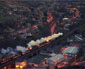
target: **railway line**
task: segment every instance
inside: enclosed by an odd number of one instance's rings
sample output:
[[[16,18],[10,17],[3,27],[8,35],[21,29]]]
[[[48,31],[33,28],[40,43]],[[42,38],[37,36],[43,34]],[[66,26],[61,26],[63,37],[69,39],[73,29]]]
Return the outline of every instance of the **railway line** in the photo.
[[[72,29],[72,30],[67,33],[64,33],[64,35],[60,37],[59,37],[55,40],[53,40],[49,42],[43,43],[39,48],[35,47],[35,48],[29,51],[26,51],[25,54],[21,55],[23,54],[19,54],[16,56],[11,57],[13,58],[9,58],[9,61],[7,58],[5,62],[0,63],[0,68],[4,68],[2,67],[7,66],[13,63],[17,60],[21,58],[26,58],[26,57],[30,58],[34,56],[34,55],[38,55],[40,51],[41,50],[46,48],[50,45],[49,44],[57,42],[55,43],[58,43],[62,41],[74,33],[79,29],[80,29],[80,28],[85,26],[85,24],[81,23],[81,25],[77,25],[77,27]]]

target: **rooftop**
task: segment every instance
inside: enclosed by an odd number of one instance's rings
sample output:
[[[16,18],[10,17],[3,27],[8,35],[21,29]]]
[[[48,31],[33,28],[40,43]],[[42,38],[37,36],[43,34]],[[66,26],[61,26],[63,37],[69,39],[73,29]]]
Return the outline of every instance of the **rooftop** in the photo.
[[[76,54],[78,51],[78,47],[68,47],[63,51],[62,52],[63,54],[72,53],[72,54]]]

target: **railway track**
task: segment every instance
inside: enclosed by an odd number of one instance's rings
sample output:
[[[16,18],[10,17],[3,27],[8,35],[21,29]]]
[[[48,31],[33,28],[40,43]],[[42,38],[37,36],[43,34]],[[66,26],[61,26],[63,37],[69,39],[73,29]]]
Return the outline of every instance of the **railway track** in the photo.
[[[49,45],[50,44],[51,44],[51,42],[49,43],[44,44],[39,48],[29,52],[14,59],[10,59],[12,60],[6,62],[2,64],[0,64],[0,68],[4,68],[2,67],[9,65],[13,63],[18,59],[23,58],[23,59],[27,57],[31,57],[29,56],[34,57],[32,55],[36,54],[36,56],[38,52],[43,49],[47,48]],[[64,36],[60,37],[57,39],[52,41],[54,44],[55,42],[58,43],[62,41],[68,37],[73,34],[79,29],[80,29],[80,28],[85,26],[85,24],[82,24],[77,27],[68,32],[69,33],[64,34]]]

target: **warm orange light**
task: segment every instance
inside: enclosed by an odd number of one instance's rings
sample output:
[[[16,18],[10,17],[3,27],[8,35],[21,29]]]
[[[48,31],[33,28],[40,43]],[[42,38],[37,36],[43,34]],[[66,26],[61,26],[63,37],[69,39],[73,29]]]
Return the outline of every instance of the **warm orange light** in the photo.
[[[80,63],[76,62],[75,61],[74,65],[78,65]]]
[[[31,50],[32,50],[32,47],[28,48]]]
[[[36,45],[39,47],[40,47],[40,44]]]
[[[16,68],[20,67],[18,66],[20,65],[16,65]]]
[[[7,67],[2,68],[5,69],[7,69]]]
[[[26,65],[26,62],[22,62],[21,65],[24,66]]]
[[[68,64],[68,62],[64,62],[64,64]]]
[[[22,68],[26,66],[26,62],[25,61],[23,62],[17,62],[16,65],[16,69],[24,69]]]
[[[58,69],[59,68],[63,67],[61,65],[57,65]]]
[[[77,65],[78,65],[78,63],[74,63]]]
[[[49,42],[49,40],[45,40],[48,42]]]
[[[64,56],[67,60],[69,57],[69,55],[68,54],[64,54]]]
[[[68,49],[69,48],[64,48],[64,50]]]
[[[24,68],[22,67],[24,66],[20,66],[20,69]]]
[[[47,37],[46,42],[49,42],[51,40],[48,38]]]

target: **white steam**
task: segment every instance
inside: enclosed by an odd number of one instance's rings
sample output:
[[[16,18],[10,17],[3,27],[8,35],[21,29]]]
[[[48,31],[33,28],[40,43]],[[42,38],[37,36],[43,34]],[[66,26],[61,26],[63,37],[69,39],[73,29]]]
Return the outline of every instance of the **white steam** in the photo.
[[[54,34],[50,36],[46,37],[42,37],[41,39],[35,40],[37,41],[32,40],[28,43],[27,44],[27,48],[19,45],[15,47],[17,48],[15,49],[14,49],[10,47],[9,47],[6,49],[2,48],[0,51],[0,57],[3,57],[5,55],[11,55],[12,56],[17,55],[17,54],[19,51],[23,53],[22,54],[26,52],[28,49],[28,48],[32,48],[32,47],[42,43],[46,41],[48,41],[56,38],[63,35],[63,33],[57,33],[59,34]]]
[[[27,42],[28,48],[39,44],[44,42],[48,40],[51,40],[60,36],[64,34],[62,33],[57,33],[59,34],[54,34],[50,36],[46,37],[36,40],[37,41],[31,40],[28,44]]]
[[[27,48],[20,46],[16,46],[16,50],[21,52],[24,53],[26,53],[24,52],[28,49]]]

